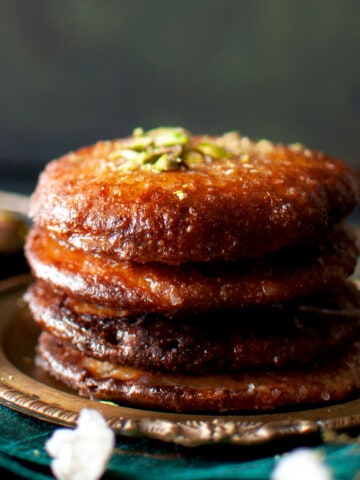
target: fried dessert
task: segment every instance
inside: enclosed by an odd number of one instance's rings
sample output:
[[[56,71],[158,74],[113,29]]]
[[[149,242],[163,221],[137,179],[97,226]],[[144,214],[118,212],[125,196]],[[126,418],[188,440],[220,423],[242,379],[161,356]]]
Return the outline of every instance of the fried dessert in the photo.
[[[238,309],[226,311],[227,321],[222,321],[223,312],[210,312],[203,314],[184,315],[173,318],[159,314],[137,313],[131,310],[112,309],[82,302],[77,299],[51,287],[42,280],[30,287],[27,298],[35,321],[47,332],[88,356],[114,364],[174,373],[178,372],[200,374],[208,372],[239,371],[250,368],[265,367],[284,367],[289,364],[312,364],[319,359],[336,355],[357,335],[360,325],[360,299],[356,288],[348,281],[323,295],[319,293],[302,299],[301,304],[297,301]]]
[[[271,369],[262,370],[258,369],[229,373],[196,375],[186,374],[172,374],[117,365],[88,357],[45,332],[40,337],[38,346],[39,358],[38,364],[49,371],[57,378],[78,391],[82,395],[92,398],[111,400],[134,406],[180,412],[202,412],[225,413],[242,410],[268,410],[291,405],[318,403],[341,400],[360,387],[359,373],[360,369],[360,342],[350,345],[340,358],[331,359],[301,368]]]
[[[315,290],[323,289],[353,272],[356,263],[357,251],[353,237],[339,225],[336,230],[329,232],[318,246],[303,244],[264,256],[262,260],[254,259],[232,262],[216,262],[188,263],[176,265],[155,262],[143,264],[129,260],[116,260],[105,258],[63,245],[41,229],[35,227],[28,238],[28,256],[36,276],[88,301],[97,304],[120,308],[130,308],[138,311],[151,312],[160,312],[171,315],[187,312],[200,312],[279,302],[308,294]]]
[[[69,154],[50,163],[40,177],[38,186],[34,194],[30,212],[35,223],[76,248],[118,260],[125,259],[142,263],[157,262],[174,264],[220,260],[230,261],[262,256],[266,253],[305,241],[318,242],[329,228],[351,212],[358,200],[359,190],[358,178],[351,169],[336,160],[297,144],[289,146],[273,144],[265,140],[254,142],[233,132],[219,137],[198,136],[194,137],[181,129],[156,129],[149,132],[135,131],[135,135],[127,139],[101,142]]]
[[[275,144],[265,140],[254,141],[233,131],[220,136],[193,135],[181,128],[159,128],[145,132],[137,128],[129,138],[99,142],[50,162],[41,175],[30,206],[34,224],[26,242],[26,256],[36,279],[26,295],[33,317],[42,330],[37,349],[37,364],[82,395],[138,407],[180,412],[225,412],[267,410],[343,400],[360,389],[360,294],[356,284],[349,279],[355,268],[358,254],[355,238],[345,221],[360,199],[360,179],[357,173],[340,161],[298,145]]]

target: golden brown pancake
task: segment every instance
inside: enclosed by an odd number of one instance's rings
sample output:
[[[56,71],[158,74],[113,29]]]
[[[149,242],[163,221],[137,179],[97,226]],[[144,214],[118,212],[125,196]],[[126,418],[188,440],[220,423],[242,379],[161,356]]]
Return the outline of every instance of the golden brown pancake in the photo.
[[[333,402],[342,400],[360,388],[360,342],[350,345],[347,352],[339,358],[330,359],[308,367],[281,369],[249,370],[245,373],[231,374],[206,374],[199,376],[189,375],[156,373],[129,367],[123,367],[93,359],[84,355],[47,333],[42,333],[38,346],[37,364],[69,386],[77,390],[81,395],[95,399],[105,399],[143,408],[181,412],[207,412],[226,413],[249,410],[261,410],[266,411],[285,406],[294,406]]]
[[[353,272],[356,263],[357,251],[353,238],[340,226],[327,234],[323,241],[316,246],[302,245],[293,249],[280,251],[258,260],[237,262],[206,262],[195,264],[168,265],[157,263],[141,264],[131,261],[117,261],[81,251],[60,243],[42,229],[35,227],[29,235],[26,248],[28,260],[36,277],[44,280],[72,295],[79,296],[86,301],[112,307],[131,309],[141,312],[159,312],[172,315],[187,312],[203,312],[279,302],[306,295],[329,286],[342,280]]]
[[[330,357],[341,351],[344,345],[360,334],[360,294],[357,288],[348,282],[331,291],[284,304],[276,304],[237,310],[186,316],[173,319],[157,314],[146,314],[129,311],[114,310],[85,303],[60,291],[41,281],[37,281],[29,290],[26,297],[34,318],[42,328],[84,354],[108,362],[156,371],[189,373],[234,372],[241,370],[268,366],[282,368],[289,364],[312,364],[324,357]]]
[[[136,132],[134,137],[103,142],[72,152],[57,160],[50,162],[42,174],[32,199],[31,212],[35,223],[86,252],[93,252],[121,260],[174,263],[201,262],[217,260],[236,260],[260,256],[303,241],[317,241],[334,224],[351,212],[358,200],[360,188],[358,174],[340,161],[298,145],[287,146],[266,141],[252,141],[233,132],[219,137],[192,136],[182,129],[161,129],[148,132]]]

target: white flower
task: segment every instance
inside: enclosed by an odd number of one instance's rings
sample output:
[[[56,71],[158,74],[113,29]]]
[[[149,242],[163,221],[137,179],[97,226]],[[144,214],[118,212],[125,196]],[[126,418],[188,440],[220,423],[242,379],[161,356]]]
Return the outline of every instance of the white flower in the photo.
[[[300,448],[281,458],[271,475],[271,480],[333,480],[333,476],[331,471],[323,462],[321,456],[314,451],[308,448]]]
[[[51,465],[52,472],[58,480],[96,480],[100,478],[105,470],[115,444],[115,436],[113,431],[107,426],[105,421],[101,414],[97,411],[92,409],[83,409],[80,413],[77,422],[77,426],[74,430],[68,429],[59,429],[55,431],[51,437],[46,443],[45,447],[49,455],[54,458]]]

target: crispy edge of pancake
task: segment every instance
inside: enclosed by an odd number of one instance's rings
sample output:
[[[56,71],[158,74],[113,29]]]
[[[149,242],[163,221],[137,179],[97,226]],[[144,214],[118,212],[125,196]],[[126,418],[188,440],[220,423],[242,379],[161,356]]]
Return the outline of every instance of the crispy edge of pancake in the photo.
[[[37,281],[28,290],[26,298],[35,321],[45,330],[85,354],[108,362],[167,372],[189,372],[194,373],[224,371],[238,371],[243,369],[267,366],[283,367],[289,363],[304,364],[312,363],[325,356],[329,357],[337,352],[346,343],[360,332],[360,292],[354,284],[347,282],[330,291],[286,304],[280,304],[196,315],[189,315],[184,318],[171,319],[157,314],[141,314],[136,312],[107,309],[96,305],[83,303],[77,298],[60,291],[41,281]]]
[[[87,301],[107,306],[133,309],[142,312],[157,312],[170,315],[185,312],[200,312],[235,308],[258,304],[277,303],[308,294],[324,288],[345,278],[352,273],[355,267],[358,252],[354,238],[343,225],[339,225],[317,246],[298,246],[294,249],[280,251],[256,261],[230,262],[220,263],[212,262],[174,266],[162,264],[140,264],[129,261],[114,261],[71,248],[57,241],[43,229],[34,227],[28,236],[26,246],[26,255],[35,276]]]
[[[37,365],[44,369],[53,376],[77,391],[81,395],[94,399],[115,401],[128,406],[171,411],[180,413],[191,412],[206,412],[229,413],[239,411],[270,411],[281,407],[285,407],[326,403],[343,400],[360,388],[360,342],[354,342],[344,356],[313,365],[306,369],[250,370],[242,374],[224,374],[199,376],[153,373],[128,367],[115,366],[110,363],[102,362],[86,356],[46,333],[42,333],[37,348]]]

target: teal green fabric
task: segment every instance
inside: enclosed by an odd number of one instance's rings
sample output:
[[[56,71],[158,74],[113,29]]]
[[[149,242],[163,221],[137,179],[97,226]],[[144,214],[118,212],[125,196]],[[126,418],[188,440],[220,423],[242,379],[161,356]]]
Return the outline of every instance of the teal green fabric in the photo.
[[[259,448],[246,448],[225,446],[221,448],[195,448],[187,449],[173,445],[145,439],[130,439],[119,437],[115,449],[104,478],[109,479],[117,478],[143,480],[202,480],[219,479],[228,480],[232,479],[267,480],[276,464],[282,456],[300,444],[292,443],[278,446],[270,445]],[[0,405],[0,477],[10,480],[24,478],[35,480],[46,480],[51,478],[50,461],[44,447],[45,441],[56,427],[52,425],[13,411]],[[312,439],[300,439],[303,447],[311,441],[312,447],[322,454],[326,463],[332,470],[335,480],[360,480],[360,445],[356,443],[326,445],[318,444]]]

